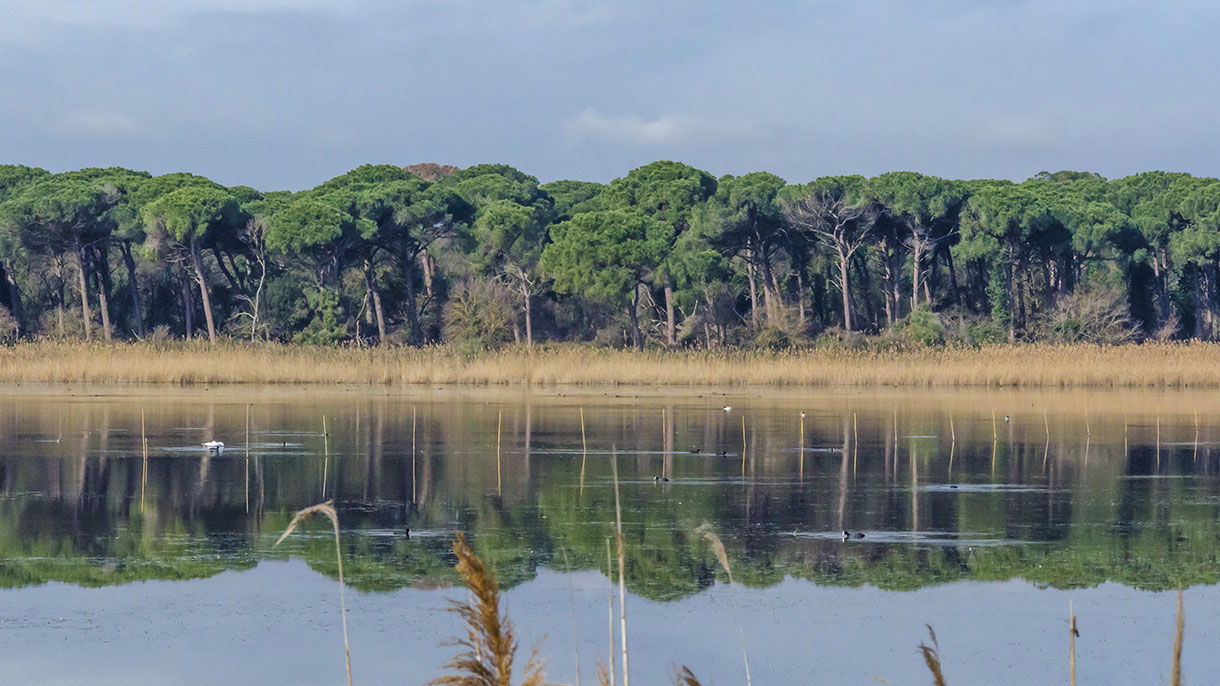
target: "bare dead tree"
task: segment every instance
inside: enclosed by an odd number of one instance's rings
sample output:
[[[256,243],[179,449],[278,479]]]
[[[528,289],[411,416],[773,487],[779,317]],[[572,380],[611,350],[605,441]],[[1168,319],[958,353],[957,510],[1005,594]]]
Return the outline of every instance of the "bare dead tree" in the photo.
[[[819,184],[815,182],[799,197],[785,206],[785,213],[793,229],[809,232],[834,251],[838,264],[838,281],[842,295],[844,330],[853,331],[849,281],[849,266],[854,255],[868,240],[874,212],[867,202],[855,202],[842,184]]]

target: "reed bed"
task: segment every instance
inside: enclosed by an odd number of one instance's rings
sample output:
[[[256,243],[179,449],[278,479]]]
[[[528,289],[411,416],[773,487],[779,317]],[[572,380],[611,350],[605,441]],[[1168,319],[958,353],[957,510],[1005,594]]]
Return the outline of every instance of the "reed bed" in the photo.
[[[197,342],[163,344],[137,343],[89,344],[82,343],[28,342],[0,349],[0,382],[206,384],[344,384],[409,385],[413,384],[737,386],[1080,387],[1220,388],[1220,344],[1200,342],[1111,346],[1026,344],[965,348],[926,348],[899,350],[828,348],[773,353],[733,351],[626,351],[573,345],[509,349],[470,355],[446,347],[324,348],[270,344],[223,343],[213,347]]]

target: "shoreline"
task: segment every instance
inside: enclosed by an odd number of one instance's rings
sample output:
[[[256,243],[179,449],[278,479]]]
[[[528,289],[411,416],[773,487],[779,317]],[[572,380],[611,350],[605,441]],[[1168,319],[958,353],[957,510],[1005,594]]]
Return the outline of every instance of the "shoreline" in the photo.
[[[731,351],[635,351],[570,345],[507,349],[466,355],[448,347],[332,348],[226,342],[213,347],[202,342],[152,343],[74,343],[24,342],[0,349],[0,383],[54,383],[188,385],[353,385],[411,387],[426,385],[485,386],[601,386],[759,388],[1220,388],[1220,343],[1129,344],[1120,346],[1023,344],[964,348],[918,348],[902,350],[823,348],[770,353]]]

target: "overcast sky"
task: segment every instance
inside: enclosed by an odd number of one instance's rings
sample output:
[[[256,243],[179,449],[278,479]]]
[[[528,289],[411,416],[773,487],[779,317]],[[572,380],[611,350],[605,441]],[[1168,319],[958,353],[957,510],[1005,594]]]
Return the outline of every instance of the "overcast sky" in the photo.
[[[910,169],[943,176],[1025,178],[1043,169],[1088,169],[1113,177],[1154,168],[1220,176],[1220,4],[1211,0],[1038,0],[912,1],[513,0],[0,0],[0,160],[57,170],[118,165],[156,172],[193,171],[230,185],[302,190],[362,163],[509,163],[548,181],[567,177],[606,181],[655,159],[677,159],[719,174],[767,170],[799,183],[821,175]]]

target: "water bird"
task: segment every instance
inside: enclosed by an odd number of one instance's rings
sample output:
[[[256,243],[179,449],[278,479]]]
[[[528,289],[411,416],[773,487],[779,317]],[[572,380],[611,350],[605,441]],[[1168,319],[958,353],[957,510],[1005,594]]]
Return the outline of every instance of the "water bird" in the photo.
[[[843,539],[855,538],[859,539],[865,537],[865,533],[857,532],[853,534],[843,529],[842,534]]]
[[[204,443],[202,445],[209,450],[220,452],[224,450],[224,443],[219,441],[212,440]]]
[[[951,489],[957,489],[958,487],[959,486],[955,484],[948,487]]]
[[[726,457],[727,455],[727,451],[721,451],[718,455],[721,457]]]
[[[405,538],[410,539],[411,535],[411,531],[409,527],[404,527],[404,530]]]
[[[1009,422],[1010,421],[1010,417],[1006,415],[1005,417],[1004,415],[1004,420],[1005,422]]]
[[[659,483],[668,482],[671,480],[664,476],[654,476],[654,483]]]
[[[701,452],[701,448],[696,447],[690,450],[691,454],[700,454]]]
[[[727,406],[727,405],[722,408],[724,412],[728,413],[732,411],[732,406]]]

